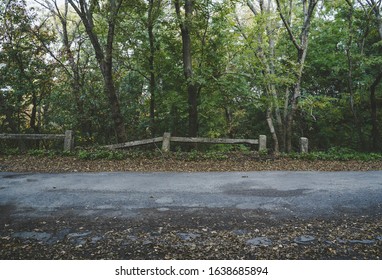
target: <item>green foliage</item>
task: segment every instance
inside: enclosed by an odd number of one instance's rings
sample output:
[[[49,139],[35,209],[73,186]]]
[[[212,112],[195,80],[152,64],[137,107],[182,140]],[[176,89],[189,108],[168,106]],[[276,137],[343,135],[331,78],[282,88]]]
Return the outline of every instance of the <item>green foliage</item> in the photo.
[[[352,149],[344,147],[334,147],[325,152],[318,151],[302,154],[299,153],[283,154],[283,156],[295,159],[312,160],[312,161],[316,160],[339,161],[348,161],[352,160],[365,161],[371,161],[382,160],[382,153],[364,153],[358,152]]]
[[[100,149],[93,149],[91,150],[80,150],[77,152],[77,156],[79,159],[88,160],[104,159],[111,160],[122,160],[127,158],[127,157],[126,153],[119,151],[115,151]]]
[[[46,157],[51,157],[61,154],[58,151],[52,150],[37,149],[27,150],[27,154],[31,156]]]
[[[45,62],[47,53],[42,44],[49,45],[54,39],[52,33],[39,28],[35,22],[36,15],[32,10],[28,10],[25,1],[19,0],[14,1],[7,1],[1,9],[0,18],[0,38],[1,42],[0,47],[0,131],[10,132],[31,131],[37,132],[41,126],[42,104],[51,87],[53,67]]]
[[[20,154],[20,152],[19,148],[1,148],[0,151],[1,154],[8,155],[16,155]]]
[[[73,58],[62,46],[62,29],[58,18],[39,15],[28,7],[23,0],[0,1],[0,35],[1,41],[0,64],[0,133],[37,132],[55,133],[68,129],[75,130],[76,145],[82,147],[77,156],[85,159],[108,158],[122,158],[140,156],[141,152],[127,153],[85,150],[87,146],[114,143],[116,134],[109,107],[110,101],[104,91],[104,81],[91,43],[79,18],[73,13],[68,14],[69,41]],[[270,134],[266,119],[266,111],[270,108],[275,128],[281,141],[285,119],[277,124],[276,109],[282,116],[292,108],[289,102],[298,72],[297,53],[285,28],[280,28],[280,15],[274,7],[256,5],[257,16],[246,7],[246,1],[224,1],[194,0],[193,15],[190,26],[194,74],[192,82],[198,85],[199,137],[257,138],[258,134]],[[343,145],[356,151],[372,151],[372,127],[370,103],[370,88],[381,71],[381,39],[378,32],[378,21],[370,6],[355,4],[353,8],[345,1],[331,1],[322,3],[311,24],[308,53],[302,78],[301,91],[293,128],[293,140],[303,135],[309,138],[310,148],[327,151],[330,147]],[[161,136],[166,130],[177,136],[186,136],[188,129],[188,105],[187,86],[182,67],[182,41],[173,3],[156,0],[152,1],[123,1],[119,12],[113,49],[113,72],[118,99],[129,139],[133,140]],[[102,46],[106,43],[109,14],[107,5],[95,5],[95,30]],[[299,6],[281,1],[283,11],[291,7],[292,31],[297,37],[303,16]],[[381,83],[376,86],[377,113],[376,128],[380,140],[382,131],[381,96]],[[216,145],[199,150],[213,158],[237,148]],[[338,157],[333,152],[320,155],[312,153],[304,157]],[[44,152],[30,149],[29,154],[44,156]],[[348,151],[341,158],[354,158],[356,154]],[[190,152],[189,157],[202,158],[199,152]],[[70,66],[73,61],[78,74]],[[11,143],[7,147],[15,147],[18,143]]]
[[[33,149],[28,149],[25,151],[17,147],[15,148],[11,148],[9,147],[0,149],[0,154],[9,155],[25,155],[40,157],[48,157],[69,156],[73,156],[74,154],[73,152],[67,151],[63,151],[61,146],[60,144],[60,149],[46,149],[38,148],[40,149],[31,148]]]

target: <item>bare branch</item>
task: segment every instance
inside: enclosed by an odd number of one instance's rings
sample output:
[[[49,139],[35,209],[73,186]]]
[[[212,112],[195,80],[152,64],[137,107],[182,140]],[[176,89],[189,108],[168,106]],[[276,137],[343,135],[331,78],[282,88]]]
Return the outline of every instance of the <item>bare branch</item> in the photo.
[[[49,54],[64,70],[71,78],[72,76],[72,74],[71,73],[63,62],[58,58],[44,41],[41,37],[39,32],[40,28],[44,25],[45,21],[43,21],[43,22],[37,30],[38,31],[36,31],[32,29],[30,30],[36,37],[42,45],[44,48]]]
[[[292,42],[298,51],[301,51],[302,49],[302,48],[298,43],[291,29],[290,25],[286,19],[281,9],[280,1],[278,0],[276,0],[277,8],[278,11],[283,22],[285,27],[286,27],[287,31]]]
[[[247,0],[247,5],[256,17],[258,14],[259,14],[257,10],[257,9],[254,4],[251,0]]]

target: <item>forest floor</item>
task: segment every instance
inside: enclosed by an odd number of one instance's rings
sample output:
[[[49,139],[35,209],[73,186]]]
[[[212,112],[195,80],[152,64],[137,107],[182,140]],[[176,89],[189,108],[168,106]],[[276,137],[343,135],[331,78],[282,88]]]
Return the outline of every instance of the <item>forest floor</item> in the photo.
[[[257,210],[222,209],[203,209],[191,212],[179,210],[153,213],[149,211],[142,217],[127,220],[99,218],[91,219],[69,216],[17,221],[0,219],[0,259],[380,259],[382,255],[382,201],[373,214],[362,212],[353,214],[339,213],[334,217],[296,218],[274,219],[269,212]],[[93,160],[85,160],[70,156],[36,156],[26,155],[0,156],[0,172],[111,172],[128,171],[147,172],[168,171],[191,172],[224,171],[268,171],[280,170],[303,171],[359,171],[382,170],[382,161],[312,161],[283,158],[261,158],[251,155],[232,154],[229,158],[216,160],[212,159],[196,160],[184,159],[169,155],[162,157],[147,157],[118,160],[97,159]],[[0,206],[1,213],[7,212],[6,206]]]
[[[336,160],[309,160],[295,159],[284,157],[260,157],[256,154],[240,153],[225,154],[226,158],[204,158],[196,157],[195,159],[184,157],[180,157],[175,154],[170,154],[162,156],[147,156],[127,158],[122,160],[96,159],[91,160],[87,159],[83,159],[73,156],[43,156],[21,155],[0,155],[0,171],[23,172],[46,172],[50,173],[73,172],[119,172],[123,171],[144,172],[216,172],[223,171],[227,172],[232,171],[361,171],[382,170],[382,160],[367,161],[355,160],[340,161]]]

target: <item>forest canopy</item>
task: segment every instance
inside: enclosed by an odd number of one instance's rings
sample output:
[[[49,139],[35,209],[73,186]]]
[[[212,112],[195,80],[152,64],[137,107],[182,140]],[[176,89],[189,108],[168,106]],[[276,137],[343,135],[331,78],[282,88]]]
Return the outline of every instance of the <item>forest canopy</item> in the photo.
[[[261,134],[268,135],[270,149],[275,152],[289,152],[297,149],[299,137],[308,137],[311,150],[326,150],[332,147],[344,147],[362,151],[382,151],[382,84],[382,15],[381,0],[148,0],[0,0],[0,133],[61,133],[68,129],[75,131],[77,145],[106,144],[162,136],[165,131],[177,136],[225,137],[234,138],[256,138]]]

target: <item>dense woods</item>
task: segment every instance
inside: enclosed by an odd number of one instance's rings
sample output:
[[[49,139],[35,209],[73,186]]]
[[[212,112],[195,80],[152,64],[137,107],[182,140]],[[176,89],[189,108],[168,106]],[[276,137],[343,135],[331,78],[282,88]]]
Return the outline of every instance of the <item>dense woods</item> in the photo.
[[[269,146],[273,152],[289,152],[297,149],[299,137],[309,137],[310,149],[326,150],[332,147],[344,147],[362,151],[382,151],[382,15],[381,0],[235,0],[33,0],[0,0],[0,133],[63,133],[67,128],[75,131],[77,145],[107,144],[160,136],[169,131],[174,136],[189,136],[243,138],[257,138],[260,133],[268,135]]]

